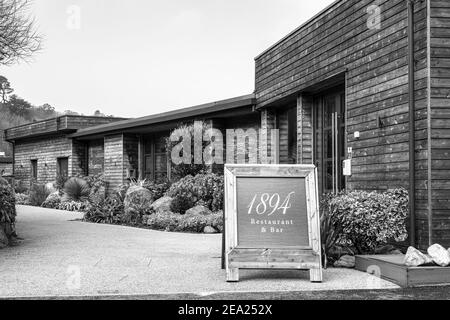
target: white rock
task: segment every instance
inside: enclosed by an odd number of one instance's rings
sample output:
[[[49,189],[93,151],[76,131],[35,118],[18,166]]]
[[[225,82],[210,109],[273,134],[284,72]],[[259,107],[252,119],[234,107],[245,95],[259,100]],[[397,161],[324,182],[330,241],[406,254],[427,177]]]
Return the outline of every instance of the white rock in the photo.
[[[339,260],[334,263],[334,267],[339,268],[354,268],[355,266],[355,257],[353,256],[347,255],[343,255]]]
[[[171,205],[173,201],[174,200],[170,197],[168,197],[166,196],[159,199],[154,202],[153,203],[150,207],[150,208],[156,212],[167,212],[171,210]]]
[[[197,215],[195,214],[202,215],[209,215],[213,213],[207,208],[203,206],[199,205],[198,205],[186,211],[186,215]]]
[[[433,261],[431,257],[427,255],[424,254],[415,248],[413,247],[409,247],[404,259],[404,264],[409,267],[416,267],[424,265],[431,264]]]
[[[432,258],[435,263],[440,266],[445,267],[450,266],[450,252],[440,245],[439,244],[435,244],[428,248],[428,253]]]
[[[218,233],[216,229],[210,226],[206,226],[203,231],[206,234],[214,234]]]

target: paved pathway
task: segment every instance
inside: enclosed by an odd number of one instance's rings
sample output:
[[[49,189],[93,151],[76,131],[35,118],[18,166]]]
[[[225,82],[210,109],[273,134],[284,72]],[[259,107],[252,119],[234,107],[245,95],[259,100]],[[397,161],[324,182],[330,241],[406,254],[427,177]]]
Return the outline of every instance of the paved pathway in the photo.
[[[17,233],[25,240],[18,246],[0,250],[0,297],[15,297],[105,295],[148,295],[178,293],[191,293],[206,295],[217,292],[258,292],[338,290],[381,289],[399,288],[397,286],[364,273],[352,270],[330,269],[324,271],[324,281],[321,285],[309,283],[308,273],[301,271],[282,272],[276,271],[241,271],[241,282],[230,284],[225,281],[225,273],[220,267],[221,235],[205,235],[170,233],[116,226],[85,223],[73,220],[81,218],[81,214],[38,208],[18,206]]]

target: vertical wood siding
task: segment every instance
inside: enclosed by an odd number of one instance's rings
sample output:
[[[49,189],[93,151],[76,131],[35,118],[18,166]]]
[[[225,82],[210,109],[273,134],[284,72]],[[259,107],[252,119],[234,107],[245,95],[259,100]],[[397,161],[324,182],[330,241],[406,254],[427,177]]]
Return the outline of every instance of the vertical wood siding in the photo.
[[[307,92],[313,86],[345,70],[346,74],[347,120],[347,145],[353,148],[353,175],[348,180],[349,189],[384,190],[397,187],[408,187],[409,182],[408,65],[408,37],[407,2],[403,0],[342,0],[274,46],[256,59],[256,95],[259,108],[276,107],[278,102],[290,98],[294,98],[303,91]],[[419,241],[422,247],[428,245],[427,216],[428,193],[427,189],[428,157],[427,100],[428,73],[427,56],[427,3],[416,1],[415,6],[415,70],[416,130],[417,212]],[[381,9],[381,23],[379,29],[368,29],[369,15],[367,11],[368,7],[375,4]],[[360,131],[360,138],[355,140],[353,132]],[[305,145],[302,152],[309,153],[309,146]],[[378,117],[383,121],[383,127],[378,126]],[[308,133],[298,132],[299,138]]]
[[[431,12],[430,11],[431,23],[431,40],[430,44],[431,50],[431,142],[432,187],[433,241],[441,244],[446,247],[450,247],[450,1],[444,1],[430,0]]]

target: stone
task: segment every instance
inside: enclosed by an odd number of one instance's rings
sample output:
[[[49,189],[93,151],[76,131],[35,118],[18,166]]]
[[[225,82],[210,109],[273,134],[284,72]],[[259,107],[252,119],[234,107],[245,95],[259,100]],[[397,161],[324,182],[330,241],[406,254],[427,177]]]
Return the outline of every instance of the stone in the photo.
[[[199,205],[196,206],[186,211],[186,215],[209,215],[213,213],[207,208],[203,206]]]
[[[401,255],[403,254],[402,251],[399,250],[399,249],[395,249],[391,251],[387,254],[392,255]]]
[[[413,247],[409,247],[404,259],[404,264],[409,267],[416,267],[426,265],[433,263],[433,261],[431,257],[425,254],[424,254],[415,248]]]
[[[172,203],[173,202],[173,198],[166,196],[155,201],[150,207],[153,211],[157,213],[162,212],[170,212]]]
[[[46,191],[50,194],[52,194],[58,191],[57,190],[55,187],[55,184],[52,182],[48,183],[45,186]]]
[[[334,263],[334,267],[339,268],[354,268],[355,266],[355,257],[353,256],[347,255],[343,255],[339,260]]]
[[[153,194],[147,189],[143,187],[138,186],[134,186],[129,188],[126,194],[124,202],[124,208],[125,214],[131,216],[135,216],[142,215],[149,211],[151,206],[153,202]]]
[[[206,226],[203,231],[203,233],[208,234],[215,234],[219,232],[214,228],[210,226]]]
[[[440,266],[445,267],[446,267],[450,266],[450,252],[440,245],[439,244],[435,244],[430,247],[427,250],[433,261],[435,263]]]

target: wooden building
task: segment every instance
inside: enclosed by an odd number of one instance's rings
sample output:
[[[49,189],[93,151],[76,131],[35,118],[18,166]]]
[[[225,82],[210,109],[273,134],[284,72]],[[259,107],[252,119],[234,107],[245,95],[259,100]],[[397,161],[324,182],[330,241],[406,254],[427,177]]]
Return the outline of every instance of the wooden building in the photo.
[[[105,125],[83,129],[71,135],[72,140],[85,144],[89,158],[86,174],[90,175],[102,172],[109,184],[108,191],[112,192],[120,185],[132,179],[138,179],[157,180],[170,178],[171,163],[166,148],[166,139],[170,136],[170,132],[181,124],[189,124],[195,121],[201,121],[213,128],[219,129],[224,133],[224,129],[245,129],[252,128],[258,131],[260,124],[259,112],[254,111],[256,101],[253,94],[243,96],[163,113],[140,118],[121,121]]]
[[[314,163],[319,168],[320,192],[334,192],[345,189],[383,190],[398,187],[410,188],[411,201],[410,232],[412,243],[424,248],[435,242],[450,246],[450,75],[450,2],[435,0],[418,1],[408,0],[339,0],[334,3],[256,58],[256,87],[257,107],[262,113],[262,127],[278,127],[280,131],[280,162]],[[343,163],[344,159],[351,159],[351,176],[343,176]]]
[[[43,171],[46,163],[56,167],[58,157],[68,157],[70,174],[83,170],[87,174],[104,173],[113,188],[131,177],[154,179],[167,176],[170,169],[163,141],[171,129],[181,122],[203,120],[220,129],[246,128],[279,129],[279,137],[275,144],[277,162],[315,164],[318,168],[320,193],[337,192],[341,190],[383,190],[401,187],[409,189],[411,202],[409,222],[410,243],[424,249],[434,242],[450,247],[450,1],[431,0],[338,0],[268,49],[256,58],[255,94],[147,117],[80,129],[68,136],[64,148],[70,153],[51,153],[52,160],[38,165]],[[20,128],[7,130],[7,139],[16,143],[15,169],[18,179],[28,180],[33,173],[33,154],[26,154],[34,134],[20,134]],[[78,167],[77,154],[78,146],[86,152],[86,166]],[[272,142],[269,135],[266,141],[260,141],[260,146]],[[344,159],[349,171],[344,175]]]
[[[13,175],[17,181],[25,186],[29,186],[32,180],[44,184],[50,182],[55,181],[57,174],[71,176],[75,176],[84,173],[84,168],[87,166],[84,145],[68,137],[71,134],[82,128],[123,120],[123,118],[97,117],[76,116],[67,115],[46,120],[23,125],[5,130],[4,139],[13,144],[14,160],[13,171]]]
[[[12,175],[13,169],[13,158],[11,157],[4,157],[0,156],[0,177],[4,176],[8,176]]]

